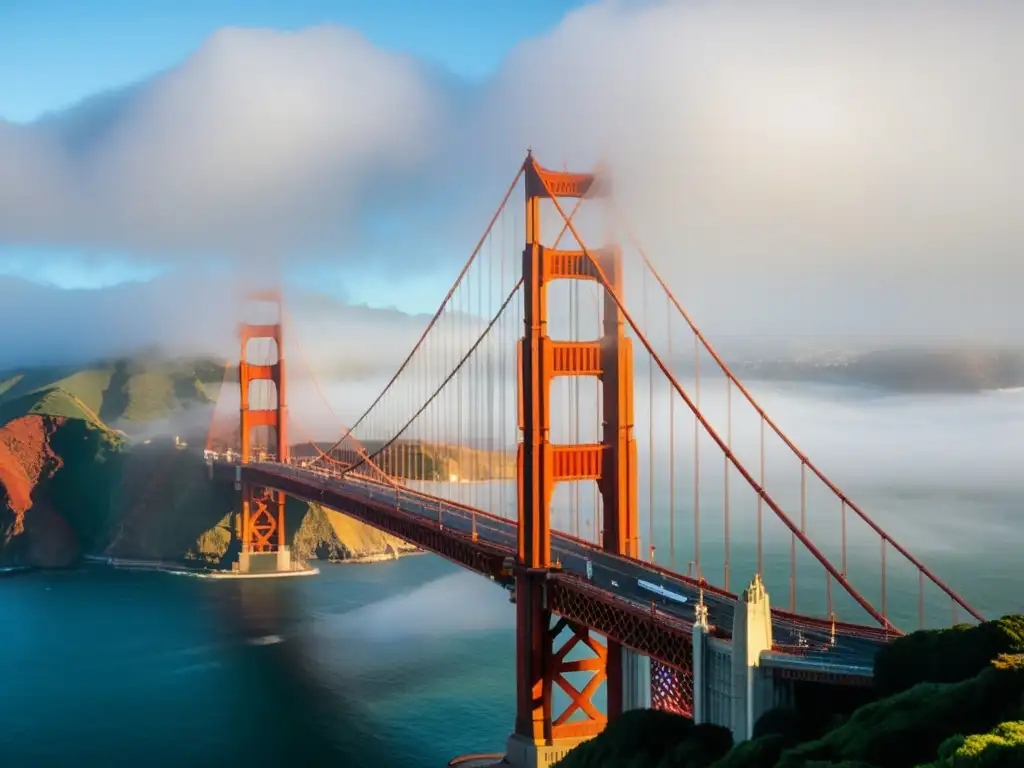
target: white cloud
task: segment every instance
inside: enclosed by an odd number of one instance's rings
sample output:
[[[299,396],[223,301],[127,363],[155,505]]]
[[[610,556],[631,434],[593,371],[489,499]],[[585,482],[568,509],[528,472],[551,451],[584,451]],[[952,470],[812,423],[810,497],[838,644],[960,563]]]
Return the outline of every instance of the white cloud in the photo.
[[[238,359],[237,325],[247,307],[237,300],[237,286],[226,278],[198,272],[181,272],[142,283],[130,283],[94,290],[66,290],[33,284],[16,278],[0,278],[0,370],[30,365],[87,362],[157,346],[169,354],[208,354]],[[286,341],[291,376],[304,379],[311,373],[324,380],[343,381],[375,379],[391,374],[419,335],[428,318],[391,310],[349,305],[323,295],[296,292],[287,294]]]
[[[547,156],[582,164],[599,151],[609,157],[619,176],[619,189],[645,237],[664,262],[678,258],[677,278],[695,271],[729,275],[741,269],[804,278],[842,266],[882,274],[927,268],[999,269],[1014,266],[1023,238],[1024,98],[1017,84],[1024,73],[1024,7],[1007,3],[928,4],[910,1],[895,3],[715,3],[604,4],[577,12],[550,36],[523,46],[501,78],[512,97],[508,115],[522,115],[516,128]]]
[[[1024,238],[1024,100],[1019,84],[1024,75],[1024,6],[1010,2],[860,2],[668,2],[606,2],[573,12],[552,32],[521,44],[491,81],[478,88],[453,86],[410,58],[379,50],[349,31],[329,28],[290,32],[224,29],[179,67],[128,92],[27,127],[0,124],[0,241],[84,245],[130,251],[143,258],[224,253],[245,261],[282,264],[317,251],[340,263],[367,260],[358,237],[368,233],[395,246],[373,267],[444,268],[463,256],[528,143],[548,166],[589,167],[600,154],[610,159],[624,206],[670,282],[713,333],[790,332],[824,323],[832,333],[852,333],[867,315],[877,328],[1012,336],[1023,330],[1007,290],[991,300],[991,288],[1021,278],[1019,251]],[[437,249],[454,242],[452,261],[422,258],[417,242]],[[380,218],[399,201],[400,232]],[[763,281],[773,289],[751,296],[747,286]]]
[[[410,174],[431,158],[434,126],[444,102],[416,61],[378,50],[355,32],[337,28],[315,28],[296,33],[246,29],[221,29],[184,63],[140,86],[105,97],[30,127],[0,126],[0,237],[5,240],[114,247],[144,257],[191,254],[199,259],[221,251],[250,263],[261,260],[282,261],[296,248],[323,245],[338,234],[361,194],[375,193],[373,182]]]

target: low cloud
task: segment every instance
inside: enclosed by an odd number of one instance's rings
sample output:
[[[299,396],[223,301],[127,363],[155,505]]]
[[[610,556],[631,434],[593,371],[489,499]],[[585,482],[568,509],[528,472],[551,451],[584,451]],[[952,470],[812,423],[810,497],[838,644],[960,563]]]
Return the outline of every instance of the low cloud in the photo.
[[[425,69],[410,59],[379,50],[355,32],[338,28],[317,28],[294,33],[255,29],[222,29],[181,64],[147,82],[97,98],[28,126],[0,125],[0,237],[8,241],[111,248],[145,259],[209,259],[211,255],[278,265],[296,251],[325,246],[362,213],[360,199],[374,192],[374,183],[408,176],[432,158],[433,127],[444,104]]]
[[[181,272],[149,281],[93,290],[66,290],[40,285],[17,278],[0,279],[0,370],[27,366],[85,363],[151,349],[167,355],[209,355],[236,360],[239,354],[237,328],[244,306],[233,298],[238,288],[226,279],[195,272]],[[291,378],[317,377],[335,381],[376,379],[392,373],[419,335],[428,318],[386,309],[354,306],[323,295],[295,291],[286,295],[287,351]]]
[[[152,262],[227,260],[276,272],[313,258],[367,270],[456,270],[528,143],[547,166],[590,167],[600,156],[608,159],[622,206],[671,284],[707,327],[731,334],[857,333],[869,317],[869,332],[1011,337],[1024,331],[1012,291],[991,289],[1021,280],[1024,101],[1018,84],[1024,76],[1024,7],[1012,2],[774,2],[609,2],[571,12],[553,31],[519,45],[492,79],[477,87],[457,83],[412,58],[377,49],[356,33],[335,27],[288,31],[221,29],[187,60],[156,78],[29,125],[0,124],[0,243],[107,249]]]

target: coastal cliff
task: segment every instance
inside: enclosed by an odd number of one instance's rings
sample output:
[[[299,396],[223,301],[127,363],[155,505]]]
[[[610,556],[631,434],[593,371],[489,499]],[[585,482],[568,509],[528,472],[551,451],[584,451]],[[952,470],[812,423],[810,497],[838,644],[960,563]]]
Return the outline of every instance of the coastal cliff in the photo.
[[[201,454],[176,447],[170,438],[132,447],[115,435],[77,419],[32,415],[13,420],[0,430],[0,564],[64,568],[84,555],[226,567],[232,556],[238,499],[232,485],[211,483]],[[286,514],[286,538],[297,558],[339,561],[366,559],[412,551],[414,547],[334,511],[289,498]]]
[[[0,383],[0,564],[66,568],[84,555],[228,568],[237,548],[238,496],[232,485],[211,482],[201,453],[202,433],[196,424],[208,424],[214,372],[224,367],[215,361],[164,361],[149,367],[137,361],[116,362],[85,371],[51,373],[59,379],[27,391],[26,386],[48,380],[44,372],[13,375]],[[286,513],[286,538],[296,558],[338,561],[367,561],[414,551],[414,547],[335,511],[289,498]],[[411,443],[396,447],[410,472],[428,470],[431,477],[508,477],[515,464],[505,455],[487,451],[459,451],[443,446],[423,446]],[[150,437],[176,425],[191,431],[193,445],[172,436]],[[99,413],[115,416],[126,431],[109,427]]]

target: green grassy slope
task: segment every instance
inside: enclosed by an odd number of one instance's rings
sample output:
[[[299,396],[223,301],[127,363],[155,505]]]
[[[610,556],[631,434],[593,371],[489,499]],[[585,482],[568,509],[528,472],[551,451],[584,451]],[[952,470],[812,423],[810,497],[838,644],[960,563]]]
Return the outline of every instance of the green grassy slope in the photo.
[[[133,445],[120,430],[132,431],[132,425],[162,421],[193,405],[213,403],[223,382],[224,362],[205,358],[172,360],[151,356],[100,362],[80,369],[53,367],[0,373],[0,426],[18,421],[16,429],[45,432],[48,445],[29,447],[22,441],[19,449],[32,455],[7,455],[15,469],[48,461],[56,468],[31,489],[32,507],[24,514],[29,530],[0,543],[0,560],[44,562],[30,554],[51,541],[60,541],[62,550],[127,558],[223,565],[234,558],[239,494],[229,485],[210,483],[201,454],[193,450],[177,450],[169,440],[157,439]],[[403,544],[332,511],[289,499],[286,535],[297,556],[342,559],[406,548]],[[6,489],[0,483],[0,531],[13,530],[12,513],[6,510]],[[25,418],[43,420],[33,426],[20,422]]]
[[[18,418],[31,415],[48,416],[74,420],[80,420],[91,426],[104,432],[113,432],[83,400],[74,394],[61,388],[52,388],[33,392],[16,398],[7,397],[0,401],[0,426]]]
[[[191,405],[212,403],[218,393],[224,370],[223,361],[209,358],[166,359],[155,356],[108,360],[76,369],[65,367],[48,367],[0,372],[0,414],[15,413],[7,419],[30,412],[51,413],[46,408],[61,408],[59,403],[46,403],[41,406],[44,410],[33,411],[25,398],[36,397],[48,392],[59,391],[78,401],[86,413],[91,412],[94,420],[110,423],[160,421]],[[11,412],[8,407],[8,402],[14,400],[22,403]],[[68,413],[53,413],[57,415],[78,416]]]

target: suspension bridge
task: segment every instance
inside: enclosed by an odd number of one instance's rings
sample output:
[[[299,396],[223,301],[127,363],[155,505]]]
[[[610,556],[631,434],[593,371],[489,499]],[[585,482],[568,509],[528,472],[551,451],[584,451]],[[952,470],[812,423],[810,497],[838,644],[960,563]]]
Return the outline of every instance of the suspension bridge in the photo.
[[[239,571],[292,569],[285,531],[285,497],[290,496],[332,508],[505,585],[516,610],[517,702],[507,758],[512,764],[548,765],[630,707],[653,705],[732,727],[738,738],[747,738],[758,713],[791,695],[796,680],[863,686],[877,650],[907,629],[984,618],[850,499],[775,423],[693,322],[630,230],[604,174],[546,170],[529,154],[440,306],[401,365],[368,407],[330,442],[316,441],[287,408],[285,352],[298,352],[304,380],[317,381],[296,337],[285,338],[286,310],[277,291],[251,295],[251,304],[272,307],[273,318],[243,323],[236,389],[229,367],[205,448],[212,477],[241,490]]]

